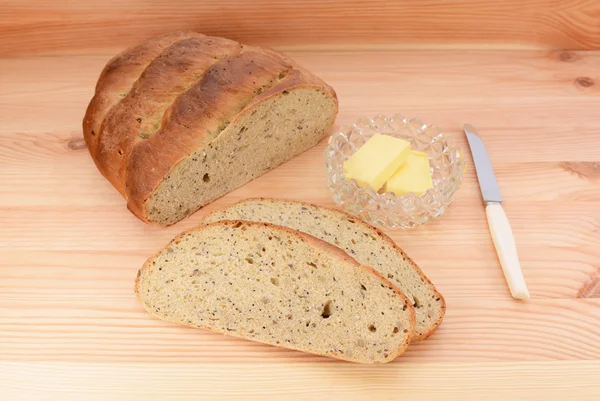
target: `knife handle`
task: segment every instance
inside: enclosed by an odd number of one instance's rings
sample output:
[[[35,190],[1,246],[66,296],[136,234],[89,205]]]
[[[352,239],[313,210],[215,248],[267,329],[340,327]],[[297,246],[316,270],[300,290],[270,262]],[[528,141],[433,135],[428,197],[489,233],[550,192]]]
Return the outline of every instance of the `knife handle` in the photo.
[[[513,235],[508,219],[500,203],[491,203],[486,206],[486,213],[488,222],[494,245],[500,261],[508,286],[513,297],[517,299],[526,300],[530,297],[521,268]]]

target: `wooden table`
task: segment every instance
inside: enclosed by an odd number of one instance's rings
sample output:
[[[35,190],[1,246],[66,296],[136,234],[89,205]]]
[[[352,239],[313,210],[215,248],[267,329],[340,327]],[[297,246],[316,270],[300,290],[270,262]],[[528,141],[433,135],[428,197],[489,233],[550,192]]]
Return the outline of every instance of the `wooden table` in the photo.
[[[331,400],[394,399],[427,400],[599,400],[600,390],[600,51],[500,50],[362,50],[292,51],[288,54],[335,86],[341,103],[336,126],[376,113],[403,113],[438,125],[467,150],[461,127],[467,121],[480,130],[494,164],[532,298],[527,304],[511,299],[491,241],[470,155],[466,151],[470,166],[452,207],[439,219],[415,230],[387,232],[413,257],[447,298],[448,310],[444,323],[430,340],[411,346],[405,355],[389,365],[363,367],[178,326],[150,318],[133,297],[132,285],[137,270],[148,256],[181,231],[197,224],[204,213],[246,197],[257,195],[299,199],[325,205],[334,205],[325,183],[323,152],[324,143],[230,194],[181,223],[166,229],[145,226],[127,211],[123,199],[97,172],[82,141],[81,120],[99,71],[116,48],[74,52],[12,55],[0,60],[0,400],[173,400],[226,399]]]

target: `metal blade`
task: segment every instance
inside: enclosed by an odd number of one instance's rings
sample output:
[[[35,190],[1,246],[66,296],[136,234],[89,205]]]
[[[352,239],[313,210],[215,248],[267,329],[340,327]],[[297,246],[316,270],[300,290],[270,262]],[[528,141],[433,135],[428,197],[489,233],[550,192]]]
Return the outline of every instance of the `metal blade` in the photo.
[[[494,202],[502,202],[502,198],[500,192],[490,159],[483,143],[476,129],[471,124],[465,124],[464,129],[472,154],[479,183],[483,198],[485,203]]]

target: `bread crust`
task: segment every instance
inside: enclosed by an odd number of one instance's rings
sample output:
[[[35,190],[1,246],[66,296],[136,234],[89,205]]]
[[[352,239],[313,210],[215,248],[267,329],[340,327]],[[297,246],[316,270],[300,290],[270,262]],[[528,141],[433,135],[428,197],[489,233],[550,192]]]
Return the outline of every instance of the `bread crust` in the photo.
[[[441,312],[440,317],[428,331],[419,336],[413,337],[413,342],[425,340],[433,334],[442,322],[446,311],[446,303],[445,299],[421,269],[392,239],[379,229],[365,222],[361,219],[346,212],[335,208],[322,206],[311,203],[294,200],[269,198],[265,197],[253,197],[238,201],[226,207],[227,208],[253,201],[258,201],[284,203],[291,203],[326,210],[330,212],[353,220],[362,227],[376,235],[393,247],[395,251],[399,252],[402,256],[418,274],[421,278],[439,298],[439,303]],[[218,214],[221,210],[216,210],[202,217],[204,221],[211,216]],[[345,251],[340,249],[341,253]]]
[[[402,299],[405,307],[409,314],[409,321],[410,327],[401,346],[392,358],[386,362],[390,362],[403,353],[404,353],[410,342],[416,322],[416,318],[414,310],[407,297],[396,287],[379,273],[371,267],[362,265],[355,260],[340,249],[324,241],[305,233],[282,226],[261,222],[257,222],[238,220],[224,220],[213,223],[201,225],[185,231],[181,233],[147,260],[137,274],[134,286],[134,291],[138,300],[149,314],[156,316],[156,313],[144,303],[140,296],[139,289],[139,282],[141,275],[152,267],[152,261],[168,248],[179,241],[183,237],[188,234],[206,229],[210,227],[227,226],[236,226],[240,224],[258,227],[266,227],[288,233],[311,244],[312,246],[320,249],[334,257],[350,263],[359,268],[369,272],[378,278],[383,285],[394,291],[394,293]],[[317,355],[326,356],[351,362],[364,363],[376,363],[371,361],[363,361],[335,353],[324,354],[318,353],[312,353]],[[226,335],[229,335],[225,332],[216,331],[206,326],[199,326],[182,323],[187,326],[196,328],[200,328]],[[237,337],[248,340],[261,342],[253,338],[241,335]],[[301,349],[300,351],[310,353]]]
[[[225,39],[206,36],[188,38],[177,42],[166,48],[148,65],[134,84],[128,94],[106,114],[98,137],[99,141],[96,158],[106,177],[122,193],[126,193],[125,184],[125,170],[132,151],[138,143],[151,138],[160,128],[165,110],[173,104],[174,97],[188,85],[192,86],[197,79],[197,74],[205,71],[223,58],[240,52],[243,47],[239,43]]]
[[[195,32],[176,32],[148,40],[121,53],[109,61],[101,74],[96,87],[96,92],[88,107],[83,123],[84,136],[90,153],[98,169],[127,200],[127,207],[141,220],[151,223],[144,204],[174,168],[192,153],[206,147],[229,124],[233,124],[263,102],[275,96],[279,96],[298,88],[312,88],[323,91],[333,99],[337,110],[337,98],[333,89],[321,80],[280,53],[270,49],[248,46],[226,39],[206,36]],[[157,103],[170,101],[172,93],[161,93],[161,88],[180,87],[179,75],[189,74],[185,67],[193,61],[197,69],[201,52],[215,58],[187,88],[176,95],[174,100],[163,113],[164,102],[157,111]],[[155,113],[163,114],[158,125],[154,131]]]
[[[232,123],[239,119],[245,105],[254,97],[256,92],[273,81],[287,75],[292,67],[280,59],[261,52],[247,50],[237,55],[225,58],[211,67],[198,83],[178,97],[165,114],[161,128],[149,139],[138,143],[132,150],[126,169],[125,176],[128,206],[139,218],[147,220],[144,203],[174,167],[199,148],[210,146],[210,142],[226,127],[223,120],[231,119]]]
[[[166,48],[178,42],[191,37],[204,37],[204,35],[194,32],[175,32],[151,38],[137,45],[128,48],[111,59],[103,69],[96,84],[95,93],[88,106],[83,122],[83,135],[89,151],[97,165],[100,160],[98,153],[98,144],[103,121],[107,113],[120,102],[122,96],[126,95],[131,89],[133,85],[149,64]],[[98,166],[100,171],[104,176],[104,169]]]

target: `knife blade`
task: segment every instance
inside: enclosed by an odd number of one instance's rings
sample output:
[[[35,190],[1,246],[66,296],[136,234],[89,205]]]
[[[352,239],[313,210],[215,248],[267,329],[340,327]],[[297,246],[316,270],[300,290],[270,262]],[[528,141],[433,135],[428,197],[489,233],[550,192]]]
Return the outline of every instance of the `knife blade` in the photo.
[[[464,129],[471,151],[480,188],[486,209],[486,214],[490,231],[496,251],[512,296],[515,298],[525,300],[530,298],[520,264],[514,239],[508,219],[502,207],[502,199],[495,174],[487,151],[480,136],[475,128],[469,124],[465,124]]]
[[[485,203],[492,202],[502,203],[502,199],[494,172],[489,156],[481,138],[475,128],[469,124],[464,124],[464,130],[471,150],[482,195]]]

